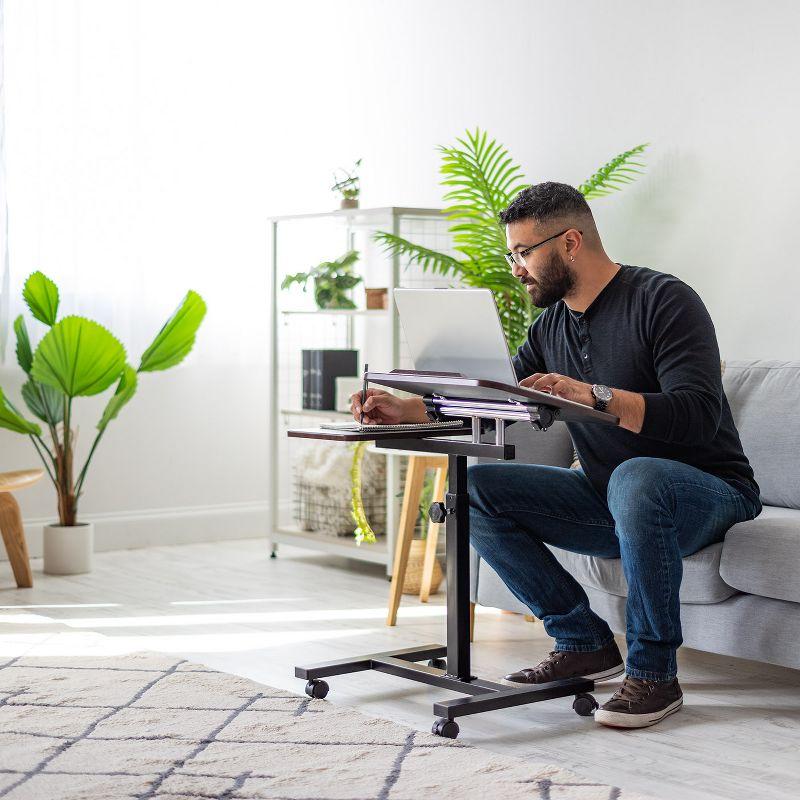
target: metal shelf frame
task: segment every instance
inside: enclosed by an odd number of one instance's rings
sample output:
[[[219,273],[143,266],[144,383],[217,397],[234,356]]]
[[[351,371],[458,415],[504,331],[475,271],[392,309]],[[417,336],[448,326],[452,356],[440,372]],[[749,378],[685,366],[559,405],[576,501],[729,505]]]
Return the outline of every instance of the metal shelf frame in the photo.
[[[343,209],[326,212],[281,215],[268,218],[269,285],[270,369],[271,373],[269,419],[270,462],[269,489],[269,539],[273,556],[277,551],[278,544],[286,544],[385,565],[387,576],[391,576],[394,546],[399,518],[399,492],[400,458],[410,454],[397,451],[386,454],[386,529],[385,544],[359,546],[332,536],[294,530],[280,521],[281,503],[279,480],[282,468],[279,443],[291,409],[280,407],[280,320],[298,315],[324,314],[347,318],[347,347],[354,348],[354,325],[356,319],[386,318],[389,328],[391,364],[373,365],[388,370],[400,367],[400,324],[393,298],[393,289],[401,285],[401,264],[399,255],[388,257],[389,296],[387,309],[323,310],[295,310],[281,308],[280,293],[279,245],[282,223],[305,221],[311,223],[327,220],[341,225],[346,249],[353,249],[357,229],[375,225],[400,236],[403,219],[445,222],[440,208],[388,207]],[[303,417],[342,418],[342,412],[298,410]]]

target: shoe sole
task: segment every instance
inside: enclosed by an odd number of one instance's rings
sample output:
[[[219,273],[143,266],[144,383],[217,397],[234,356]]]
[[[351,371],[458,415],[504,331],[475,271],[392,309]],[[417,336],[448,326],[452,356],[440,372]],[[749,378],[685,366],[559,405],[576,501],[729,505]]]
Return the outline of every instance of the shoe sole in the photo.
[[[598,682],[609,680],[624,673],[625,669],[623,662],[616,666],[597,673],[573,677],[591,680]],[[528,686],[536,686],[541,684],[527,681],[512,681],[502,677],[499,682],[506,685],[517,687]],[[552,680],[562,680],[557,677]]]
[[[653,725],[679,710],[684,702],[682,697],[660,711],[644,714],[632,714],[621,712],[605,711],[601,709],[596,710],[594,716],[595,721],[606,726],[620,728],[641,728]]]

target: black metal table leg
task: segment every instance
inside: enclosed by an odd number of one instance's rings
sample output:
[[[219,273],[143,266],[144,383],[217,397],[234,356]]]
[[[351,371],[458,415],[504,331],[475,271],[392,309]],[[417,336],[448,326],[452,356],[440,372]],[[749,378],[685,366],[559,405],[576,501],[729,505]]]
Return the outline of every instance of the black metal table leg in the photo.
[[[462,681],[470,681],[475,678],[471,673],[471,663],[469,621],[469,498],[467,490],[467,463],[466,456],[451,453],[448,457],[448,492],[445,499],[446,517],[446,578],[447,606],[447,672]]]

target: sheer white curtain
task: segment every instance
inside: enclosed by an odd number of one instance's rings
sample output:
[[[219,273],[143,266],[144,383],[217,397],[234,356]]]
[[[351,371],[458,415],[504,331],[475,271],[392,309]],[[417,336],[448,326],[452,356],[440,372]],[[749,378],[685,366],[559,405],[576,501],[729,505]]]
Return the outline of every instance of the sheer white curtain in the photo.
[[[0,0],[0,364],[4,364],[8,332],[10,281],[8,253],[8,239],[5,160],[4,94],[4,1]]]
[[[62,314],[82,313],[105,325],[123,341],[133,365],[189,287],[203,294],[210,309],[194,352],[185,363],[247,365],[267,360],[265,211],[254,183],[241,182],[236,193],[220,195],[221,186],[209,177],[209,162],[231,155],[208,150],[208,132],[221,124],[210,105],[205,108],[207,129],[191,130],[179,110],[182,101],[163,87],[174,85],[174,72],[185,70],[179,46],[152,47],[159,6],[130,0],[7,0],[5,66],[8,194],[12,316],[22,311],[21,286],[29,273],[38,269],[54,279],[62,291]],[[193,3],[184,3],[186,14],[192,14]]]

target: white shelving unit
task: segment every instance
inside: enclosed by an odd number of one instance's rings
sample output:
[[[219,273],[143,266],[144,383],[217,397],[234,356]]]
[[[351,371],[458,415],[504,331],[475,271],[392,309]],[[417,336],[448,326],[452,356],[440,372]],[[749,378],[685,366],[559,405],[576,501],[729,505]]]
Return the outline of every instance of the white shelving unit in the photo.
[[[287,215],[269,218],[271,356],[270,429],[270,539],[273,551],[282,543],[385,565],[390,576],[400,504],[400,465],[403,453],[370,448],[370,452],[386,459],[386,525],[378,544],[357,546],[352,538],[301,530],[292,516],[292,458],[307,441],[286,437],[288,427],[310,426],[324,421],[348,419],[350,413],[303,409],[301,391],[301,349],[320,347],[343,347],[359,350],[358,370],[360,374],[366,361],[374,371],[413,367],[407,353],[393,298],[394,287],[460,286],[458,279],[425,272],[401,258],[387,255],[371,236],[376,231],[386,231],[442,252],[452,253],[447,221],[439,209],[423,208],[387,207],[339,210],[315,214]],[[354,248],[361,254],[354,269],[366,279],[352,292],[356,310],[317,310],[310,282],[306,293],[296,286],[284,291],[279,288],[285,275],[303,271],[324,260],[331,260]],[[388,286],[388,309],[366,310],[364,287]]]

